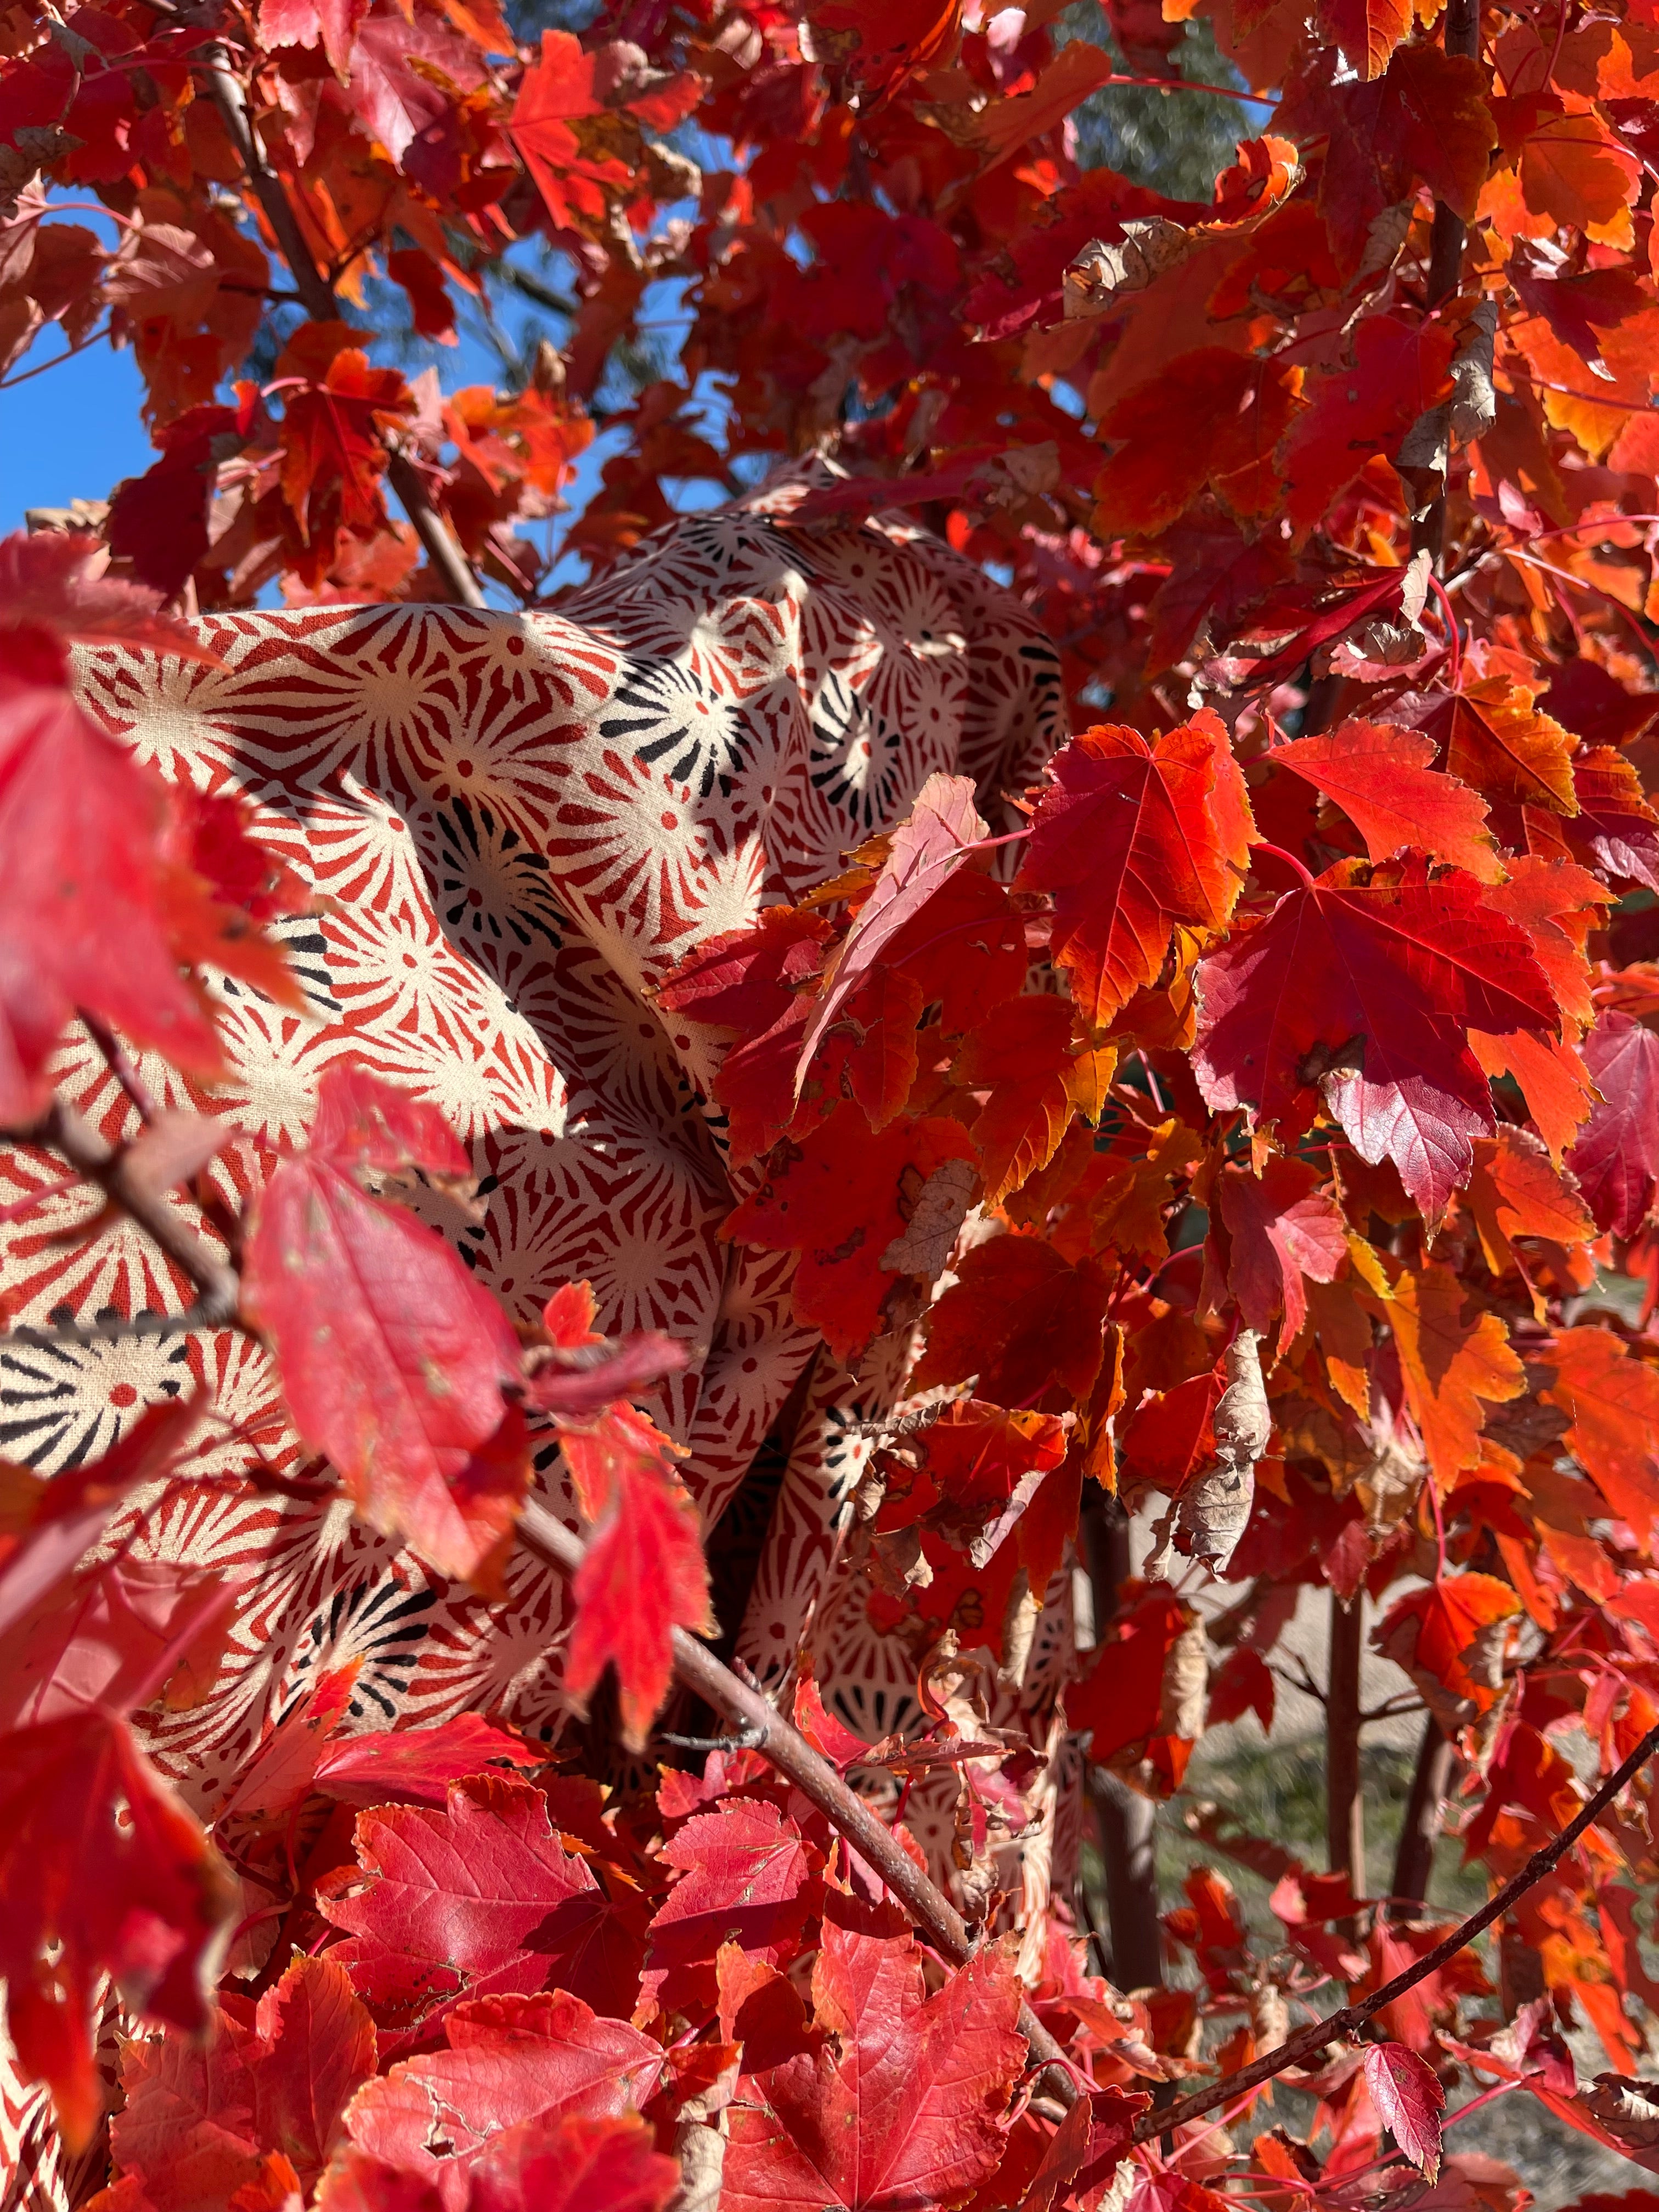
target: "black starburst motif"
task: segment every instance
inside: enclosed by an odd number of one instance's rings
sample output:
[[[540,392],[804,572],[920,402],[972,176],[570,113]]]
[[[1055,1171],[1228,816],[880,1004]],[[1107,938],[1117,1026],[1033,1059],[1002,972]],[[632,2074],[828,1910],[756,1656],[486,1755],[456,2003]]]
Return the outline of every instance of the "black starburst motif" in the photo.
[[[891,817],[899,798],[899,772],[902,744],[902,732],[888,726],[874,707],[833,672],[825,678],[812,704],[810,775],[813,786],[834,805],[867,831]]]
[[[431,1589],[406,1587],[396,1575],[381,1572],[374,1579],[335,1591],[325,1609],[313,1619],[307,1646],[295,1658],[294,1680],[283,1710],[294,1710],[310,1689],[313,1675],[356,1659],[361,1662],[348,1709],[353,1717],[379,1727],[395,1719],[420,1656],[436,1596]]]
[[[434,810],[423,843],[428,847],[428,872],[436,912],[450,940],[473,949],[558,950],[567,923],[556,901],[549,861],[489,806],[459,797]]]
[[[746,750],[746,735],[727,702],[709,694],[689,669],[671,661],[630,657],[599,725],[599,733],[652,768],[659,767],[674,781],[706,799],[717,787],[723,797],[728,795]]]
[[[188,1387],[187,1344],[184,1337],[46,1342],[15,1334],[0,1348],[0,1457],[58,1473],[100,1457],[116,1443],[124,1426],[143,1405],[162,1397],[176,1398]],[[118,1319],[112,1309],[77,1316],[64,1307],[52,1313],[51,1325]]]

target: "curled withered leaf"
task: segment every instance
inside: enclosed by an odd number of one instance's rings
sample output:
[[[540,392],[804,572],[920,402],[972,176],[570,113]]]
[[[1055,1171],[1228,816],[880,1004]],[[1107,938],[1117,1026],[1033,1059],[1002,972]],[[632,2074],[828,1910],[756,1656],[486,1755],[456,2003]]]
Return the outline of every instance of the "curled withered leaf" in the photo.
[[[1379,211],[1368,226],[1364,245],[1356,275],[1356,282],[1381,275],[1392,267],[1404,246],[1415,209],[1413,198],[1398,201]]]
[[[1062,273],[1064,314],[1067,320],[1099,318],[1109,313],[1120,295],[1146,289],[1160,275],[1182,260],[1191,248],[1194,236],[1185,227],[1160,216],[1127,218],[1122,224],[1123,237],[1118,241],[1089,240]]]
[[[1491,430],[1496,417],[1497,398],[1492,371],[1499,311],[1495,302],[1484,301],[1473,308],[1450,366],[1452,398],[1420,415],[1408,429],[1396,457],[1395,468],[1413,496],[1415,514],[1423,514],[1443,490],[1452,445],[1463,445]]]
[[[922,1548],[922,1533],[918,1526],[896,1531],[872,1533],[864,1540],[862,1567],[875,1589],[889,1598],[903,1601],[911,1589],[930,1587],[934,1571]]]
[[[880,1265],[933,1284],[944,1271],[969,1209],[976,1176],[971,1161],[953,1158],[942,1163],[921,1185],[902,1235],[890,1240],[881,1256]]]
[[[1260,1364],[1261,1332],[1242,1328],[1223,1356],[1227,1381],[1212,1417],[1217,1455],[1215,1464],[1188,1486],[1180,1498],[1178,1528],[1181,1549],[1206,1564],[1217,1577],[1224,1573],[1249,1522],[1254,1499],[1255,1468],[1267,1449],[1273,1426]]]
[[[1316,666],[1320,673],[1330,673],[1363,682],[1382,682],[1424,661],[1434,648],[1434,641],[1420,623],[1428,597],[1431,562],[1425,549],[1413,556],[1404,572],[1398,614],[1366,620],[1316,655]]]
[[[1601,2073],[1579,2094],[1578,2101],[1626,2157],[1650,2171],[1659,2171],[1659,2083],[1631,2080],[1613,2073]]]

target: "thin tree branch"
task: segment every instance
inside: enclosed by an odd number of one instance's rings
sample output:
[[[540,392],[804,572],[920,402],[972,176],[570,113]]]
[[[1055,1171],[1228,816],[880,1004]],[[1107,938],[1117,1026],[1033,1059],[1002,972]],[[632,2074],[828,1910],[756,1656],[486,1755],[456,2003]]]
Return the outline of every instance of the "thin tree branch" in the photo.
[[[63,352],[32,367],[0,380],[0,390],[9,389],[60,365],[109,336],[111,325],[107,323],[94,329],[80,340],[67,345]]]
[[[532,273],[522,270],[505,259],[486,264],[489,276],[501,282],[545,309],[574,319],[580,312],[580,302],[545,283]]]
[[[1436,309],[1456,294],[1461,286],[1468,226],[1443,198],[1437,201],[1432,224],[1425,298],[1428,308]],[[1447,0],[1443,22],[1443,47],[1447,56],[1480,57],[1480,0]],[[1413,552],[1427,550],[1436,572],[1443,566],[1446,514],[1446,493],[1443,481],[1440,491],[1413,524],[1411,543]]]
[[[222,46],[208,49],[206,71],[211,95],[293,277],[301,301],[313,320],[339,320],[339,303],[328,277],[316,264],[283,184],[264,163],[252,130],[242,87],[228,66]],[[477,579],[443,517],[434,508],[415,465],[407,455],[394,450],[389,453],[387,474],[392,488],[409,516],[433,566],[459,603],[481,611],[486,603]]]
[[[1357,2028],[1442,1967],[1548,1874],[1659,1748],[1658,1725],[1648,1732],[1624,1763],[1596,1790],[1563,1831],[1529,1858],[1524,1866],[1481,1907],[1413,1964],[1364,1999],[1314,2021],[1246,2067],[1136,2124],[1133,2138],[1137,2143],[1194,2120],[1331,2044],[1348,2039]]]
[[[153,1121],[158,1106],[127,1050],[111,1027],[88,1008],[77,1008],[77,1016],[100,1053],[112,1076],[144,1123]]]
[[[1456,1756],[1455,1747],[1431,1712],[1426,1719],[1397,1847],[1391,1893],[1395,1899],[1420,1902],[1426,1899],[1443,1818],[1444,1801],[1449,1792]]]
[[[744,1732],[744,1739],[793,1784],[867,1863],[905,1907],[932,1946],[955,1966],[967,1963],[981,1940],[890,1832],[817,1751],[776,1711],[760,1691],[746,1684],[695,1638],[676,1627],[672,1642],[676,1679]],[[532,1501],[520,1514],[520,1534],[531,1548],[571,1577],[581,1567],[586,1547],[550,1511]],[[1027,2003],[1022,2005],[1018,2025],[1034,2058],[1044,2069],[1044,2087],[1069,2109],[1080,2094],[1074,2067]]]
[[[216,1255],[174,1210],[166,1197],[133,1177],[128,1153],[111,1148],[71,1107],[58,1098],[31,1137],[57,1152],[141,1227],[193,1283],[200,1294],[189,1316],[163,1317],[170,1328],[216,1328],[228,1325],[237,1318],[240,1280],[234,1267]],[[149,1333],[130,1322],[123,1323],[118,1334]]]
[[[1361,1723],[1367,1725],[1391,1718],[1414,1716],[1426,1711],[1422,1698],[1402,1692],[1398,1698],[1391,1698],[1378,1705],[1362,1709],[1359,1717]]]
[[[731,1752],[761,1748],[761,1741],[755,1729],[745,1729],[731,1735],[710,1736],[687,1735],[665,1730],[660,1733],[658,1740],[677,1748],[706,1752],[714,1751]]]
[[[1426,298],[1430,308],[1438,306],[1459,289],[1467,234],[1465,222],[1443,198],[1437,203],[1432,226]],[[1443,49],[1449,56],[1478,58],[1480,51],[1480,0],[1448,0],[1444,19]]]
[[[17,1327],[9,1329],[0,1340],[5,1348],[82,1346],[149,1338],[160,1338],[223,1326],[222,1319],[199,1302],[178,1315],[146,1310],[129,1316],[111,1315],[98,1322],[41,1328]]]

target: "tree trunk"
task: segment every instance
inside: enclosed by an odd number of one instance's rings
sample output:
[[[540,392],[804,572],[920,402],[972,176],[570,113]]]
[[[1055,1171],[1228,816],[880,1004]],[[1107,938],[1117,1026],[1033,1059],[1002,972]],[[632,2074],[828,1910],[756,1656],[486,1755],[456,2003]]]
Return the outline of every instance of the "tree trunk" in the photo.
[[[1452,1785],[1456,1758],[1455,1748],[1432,1713],[1425,1717],[1424,1731],[1399,1840],[1390,1893],[1396,1899],[1421,1903],[1426,1899],[1432,1874],[1436,1844],[1440,1835],[1444,1802]]]
[[[1467,228],[1462,218],[1443,199],[1437,202],[1431,230],[1430,266],[1426,295],[1429,307],[1437,307],[1460,289]],[[1443,47],[1448,56],[1480,57],[1480,0],[1448,0],[1443,21]]]
[[[1364,1622],[1364,1591],[1347,1605],[1334,1592],[1331,1603],[1329,1665],[1327,1709],[1327,1821],[1328,1861],[1331,1872],[1346,1874],[1354,1894],[1364,1896],[1366,1879],[1363,1808],[1359,1766],[1360,1668]]]
[[[1160,1985],[1163,1979],[1162,1938],[1156,1860],[1156,1806],[1115,1778],[1091,1768],[1087,1784],[1103,1866],[1111,1980],[1121,1990]],[[1097,1636],[1103,1636],[1118,1609],[1120,1590],[1131,1574],[1128,1517],[1118,1500],[1087,1485],[1080,1522],[1081,1546],[1092,1587]]]
[[[1431,228],[1426,302],[1431,308],[1439,307],[1460,290],[1468,231],[1463,219],[1443,199],[1437,201]],[[1447,0],[1443,24],[1443,47],[1449,56],[1479,57],[1480,0]],[[1412,537],[1413,551],[1429,551],[1437,574],[1442,569],[1446,514],[1444,489],[1414,521]]]
[[[1118,1988],[1126,1990],[1160,1985],[1163,1980],[1163,1954],[1156,1859],[1156,1806],[1113,1777],[1097,1772],[1091,1788],[1105,1873],[1111,1956],[1111,1979]]]

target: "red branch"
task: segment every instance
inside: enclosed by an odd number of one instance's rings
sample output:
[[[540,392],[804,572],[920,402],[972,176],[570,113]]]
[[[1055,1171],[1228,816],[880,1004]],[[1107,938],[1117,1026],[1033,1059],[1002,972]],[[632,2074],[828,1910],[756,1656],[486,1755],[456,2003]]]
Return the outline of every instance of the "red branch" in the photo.
[[[1659,1725],[1650,1730],[1623,1764],[1602,1784],[1560,1834],[1539,1850],[1482,1907],[1451,1931],[1425,1956],[1365,1998],[1315,2021],[1244,2068],[1144,2119],[1135,2128],[1134,2142],[1141,2142],[1200,2117],[1331,2044],[1347,2040],[1360,2026],[1443,1966],[1553,1869],[1578,1838],[1659,1748]]]

